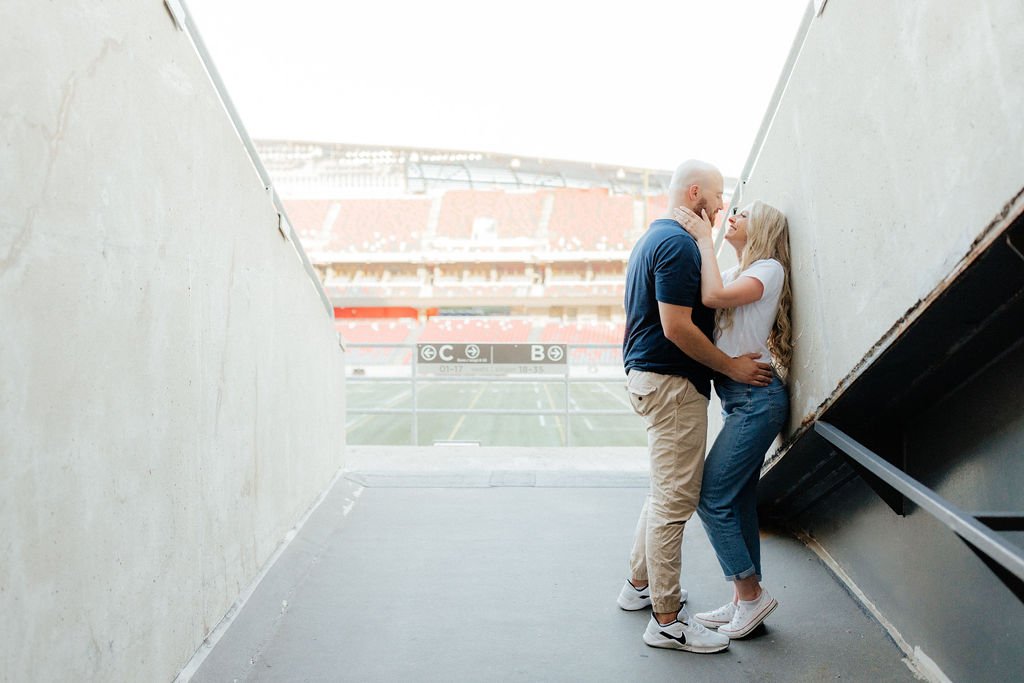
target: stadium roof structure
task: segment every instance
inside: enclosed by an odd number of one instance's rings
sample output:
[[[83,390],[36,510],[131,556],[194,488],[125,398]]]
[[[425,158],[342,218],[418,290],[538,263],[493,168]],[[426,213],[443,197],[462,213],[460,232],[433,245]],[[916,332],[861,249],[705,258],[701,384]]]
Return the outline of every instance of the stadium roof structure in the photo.
[[[265,139],[254,141],[257,151],[282,195],[286,197],[343,197],[422,194],[451,189],[481,189],[532,190],[542,188],[606,188],[611,192],[638,196],[666,193],[672,171],[660,169],[646,169],[594,162],[561,160],[491,152],[421,148],[389,145],[370,145]],[[736,178],[726,178],[726,195],[731,194]]]

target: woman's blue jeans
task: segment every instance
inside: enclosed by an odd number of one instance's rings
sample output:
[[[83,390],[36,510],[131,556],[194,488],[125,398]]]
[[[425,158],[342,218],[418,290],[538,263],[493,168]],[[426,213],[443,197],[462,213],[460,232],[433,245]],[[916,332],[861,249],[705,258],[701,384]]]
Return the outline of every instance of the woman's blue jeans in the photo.
[[[756,488],[766,452],[788,418],[789,406],[788,390],[778,377],[773,377],[771,384],[765,387],[756,387],[724,379],[715,379],[715,388],[722,404],[724,424],[705,461],[698,512],[727,580],[733,581],[754,576],[761,577],[759,530],[756,506]]]

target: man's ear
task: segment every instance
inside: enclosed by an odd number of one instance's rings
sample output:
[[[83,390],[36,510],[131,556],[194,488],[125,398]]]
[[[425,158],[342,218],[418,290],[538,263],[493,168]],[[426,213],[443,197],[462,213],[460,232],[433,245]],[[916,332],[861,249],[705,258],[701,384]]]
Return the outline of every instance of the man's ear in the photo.
[[[697,184],[693,184],[688,187],[687,191],[687,195],[692,201],[696,201],[700,194],[700,189]]]

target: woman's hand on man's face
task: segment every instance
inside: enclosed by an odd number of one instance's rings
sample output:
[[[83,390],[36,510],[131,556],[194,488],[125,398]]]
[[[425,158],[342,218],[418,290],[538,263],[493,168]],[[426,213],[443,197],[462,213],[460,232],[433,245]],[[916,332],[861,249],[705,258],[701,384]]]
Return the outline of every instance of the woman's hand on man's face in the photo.
[[[705,210],[702,209],[701,216],[696,215],[693,211],[686,207],[680,207],[674,208],[673,216],[687,232],[697,240],[706,239],[710,240],[712,231],[712,224]]]

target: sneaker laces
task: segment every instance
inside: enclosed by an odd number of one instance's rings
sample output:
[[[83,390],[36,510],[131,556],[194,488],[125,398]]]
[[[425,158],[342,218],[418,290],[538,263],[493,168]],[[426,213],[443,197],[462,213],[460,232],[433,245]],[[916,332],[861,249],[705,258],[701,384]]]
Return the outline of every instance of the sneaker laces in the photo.
[[[709,633],[708,629],[698,622],[694,621],[688,621],[684,622],[681,622],[684,626],[691,630],[695,635],[703,635]]]
[[[709,617],[722,618],[727,616],[731,619],[732,615],[735,611],[736,605],[731,602],[707,613]]]
[[[745,621],[754,610],[759,602],[759,600],[753,605],[742,605],[743,600],[737,605],[734,613],[727,628],[735,628]]]

